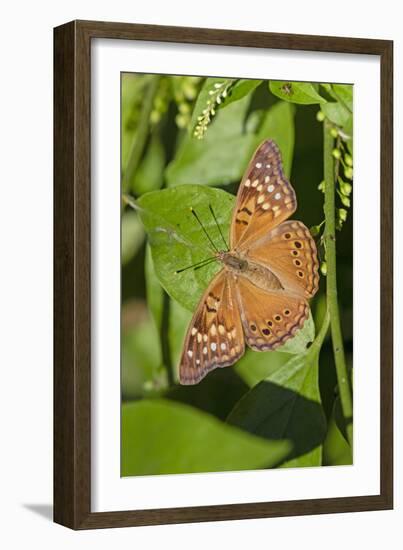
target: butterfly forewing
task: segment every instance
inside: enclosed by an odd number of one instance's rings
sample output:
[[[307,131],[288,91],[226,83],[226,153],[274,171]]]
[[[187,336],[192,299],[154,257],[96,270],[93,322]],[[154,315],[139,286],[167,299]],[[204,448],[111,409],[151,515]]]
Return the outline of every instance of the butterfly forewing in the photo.
[[[258,351],[273,350],[283,344],[295,334],[303,325],[309,314],[309,307],[306,299],[296,296],[288,295],[284,292],[269,292],[259,288],[242,276],[238,276],[237,292],[246,343],[253,349]]]
[[[238,249],[247,247],[250,242],[255,240],[272,228],[288,218],[296,209],[297,203],[294,190],[284,175],[280,153],[276,144],[271,140],[266,140],[257,149],[247,169],[239,188],[231,225],[230,248]]]
[[[247,255],[248,258],[266,267],[277,276],[286,291],[293,292],[310,299],[317,291],[319,282],[317,251],[315,242],[308,229],[302,222],[289,220],[273,229],[265,236],[250,244]]]
[[[244,354],[244,340],[239,309],[234,291],[232,279],[223,268],[215,277],[209,285],[200,302],[189,326],[185,339],[179,370],[180,383],[185,384],[196,384],[210,371],[217,367],[223,367],[231,365]]]

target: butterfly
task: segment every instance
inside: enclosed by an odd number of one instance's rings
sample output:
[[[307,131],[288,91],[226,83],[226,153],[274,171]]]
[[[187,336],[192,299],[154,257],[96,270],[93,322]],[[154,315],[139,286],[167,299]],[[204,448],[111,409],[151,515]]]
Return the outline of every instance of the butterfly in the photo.
[[[306,226],[302,222],[287,219],[296,211],[297,203],[295,191],[284,175],[280,151],[274,141],[266,140],[255,151],[239,187],[231,221],[229,250],[218,251],[214,258],[221,263],[222,267],[210,282],[196,309],[186,334],[179,367],[179,379],[181,384],[196,384],[213,369],[232,365],[245,353],[245,345],[256,351],[275,350],[293,336],[303,325],[309,314],[308,300],[317,292],[319,280],[317,253],[315,242]]]

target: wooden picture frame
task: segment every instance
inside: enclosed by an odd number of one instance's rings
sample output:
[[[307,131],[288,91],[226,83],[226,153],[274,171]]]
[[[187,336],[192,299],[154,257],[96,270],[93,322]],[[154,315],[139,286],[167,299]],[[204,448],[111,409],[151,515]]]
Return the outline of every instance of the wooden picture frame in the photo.
[[[392,225],[393,197],[392,193],[393,169],[393,42],[383,40],[299,35],[84,21],[73,21],[54,29],[54,354],[54,521],[73,529],[84,529],[286,516],[388,509],[393,507],[393,427],[392,408],[393,389],[392,366],[393,332]],[[163,509],[91,512],[91,416],[90,369],[91,347],[91,251],[90,228],[91,215],[90,172],[90,118],[91,40],[95,38],[105,38],[229,46],[375,55],[381,59],[381,205],[381,419],[380,493],[376,495],[258,503],[203,506]]]

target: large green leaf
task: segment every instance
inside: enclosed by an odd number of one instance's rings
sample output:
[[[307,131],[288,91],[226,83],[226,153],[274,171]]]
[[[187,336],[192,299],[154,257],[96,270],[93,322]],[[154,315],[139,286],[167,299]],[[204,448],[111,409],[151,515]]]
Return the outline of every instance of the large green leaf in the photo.
[[[321,404],[318,383],[318,363],[320,347],[324,337],[322,333],[306,353],[295,356],[284,365],[248,392],[238,403],[228,417],[228,422],[256,435],[270,439],[289,439],[292,443],[293,447],[283,466],[288,467],[317,466],[321,465],[322,459],[322,445],[326,432],[326,422]]]
[[[218,229],[209,210],[209,204],[211,204],[224,234],[228,236],[230,219],[235,200],[234,196],[222,190],[205,186],[185,185],[146,194],[138,199],[139,213],[148,233],[156,273],[159,280],[169,295],[187,309],[193,311],[206,287],[219,267],[215,262],[201,269],[196,270],[190,269],[178,274],[176,271],[213,255],[208,241],[189,208],[194,208],[218,247],[223,247]]]
[[[209,128],[202,140],[195,139],[190,135],[185,136],[174,159],[168,166],[165,173],[168,186],[174,186],[186,184],[224,185],[241,179],[255,146],[255,135],[244,133],[244,123],[251,96],[247,96],[242,99],[233,103],[221,111]]]
[[[269,90],[276,96],[285,101],[303,105],[316,104],[321,104],[326,103],[326,99],[319,95],[311,83],[282,81],[269,81]]]
[[[266,113],[257,135],[257,142],[259,143],[267,139],[273,139],[280,149],[283,163],[284,171],[288,178],[291,173],[294,144],[294,113],[295,109],[292,104],[284,102],[278,102],[272,107]]]
[[[216,419],[212,416],[187,405],[163,399],[143,400],[138,402],[122,405],[122,458],[121,475],[125,476],[223,471],[254,469],[271,467],[280,462],[288,454],[290,446],[287,441],[270,441],[253,436]]]

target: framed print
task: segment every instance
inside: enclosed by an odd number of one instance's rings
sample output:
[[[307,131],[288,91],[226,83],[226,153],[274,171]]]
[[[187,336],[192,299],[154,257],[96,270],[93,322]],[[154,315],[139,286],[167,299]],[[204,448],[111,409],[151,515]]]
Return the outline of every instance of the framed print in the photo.
[[[387,509],[393,507],[392,360],[392,158],[392,41],[81,21],[74,21],[54,29],[54,152],[54,304],[54,521],[74,529],[82,529]]]

